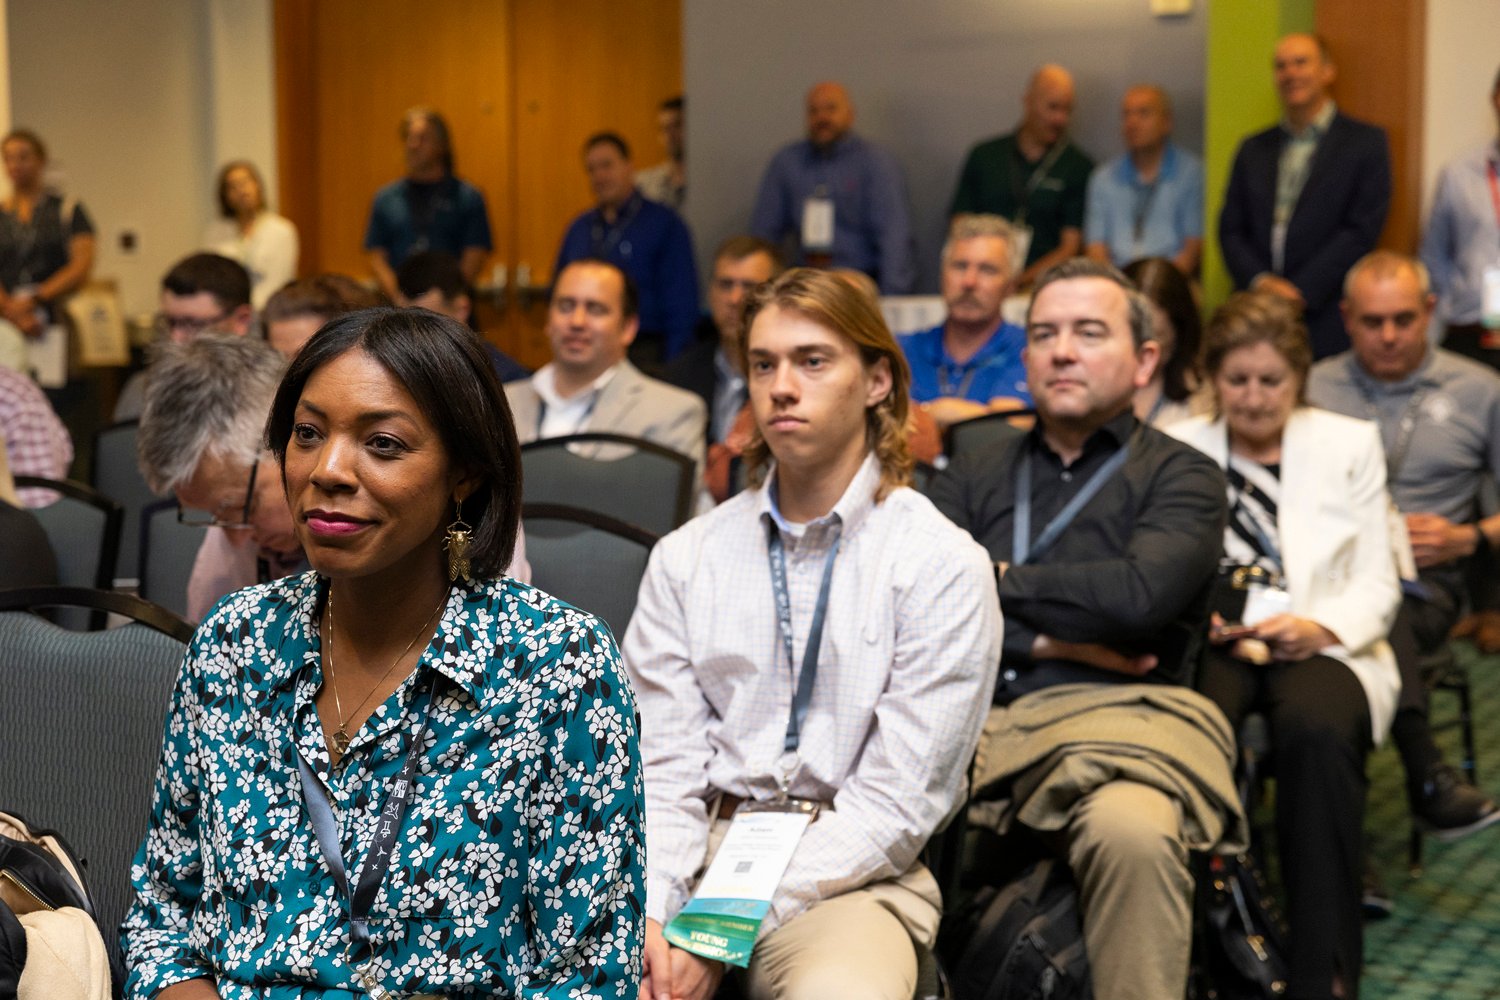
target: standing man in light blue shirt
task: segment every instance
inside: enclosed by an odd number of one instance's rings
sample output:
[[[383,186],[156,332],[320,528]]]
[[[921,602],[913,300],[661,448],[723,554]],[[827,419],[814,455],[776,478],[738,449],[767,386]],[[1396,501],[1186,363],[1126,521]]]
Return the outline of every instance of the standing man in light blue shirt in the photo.
[[[1500,141],[1493,140],[1444,166],[1438,179],[1435,197],[1419,253],[1430,273],[1439,299],[1439,312],[1447,328],[1443,346],[1500,369]],[[1496,75],[1491,94],[1491,101],[1500,124],[1500,73]],[[1486,281],[1495,283],[1486,309]]]
[[[915,280],[914,248],[905,178],[893,155],[852,132],[855,111],[845,87],[833,81],[815,85],[807,94],[807,139],[791,143],[775,153],[763,176],[749,225],[750,233],[774,244],[794,248],[786,258],[801,266],[846,267],[864,272],[875,280],[883,294],[910,293]]]
[[[1127,152],[1095,169],[1089,184],[1085,222],[1086,255],[1121,268],[1139,258],[1168,257],[1187,276],[1198,270],[1203,240],[1203,165],[1199,158],[1171,142],[1173,116],[1170,98],[1161,87],[1144,83],[1128,89],[1122,101],[1122,134]]]

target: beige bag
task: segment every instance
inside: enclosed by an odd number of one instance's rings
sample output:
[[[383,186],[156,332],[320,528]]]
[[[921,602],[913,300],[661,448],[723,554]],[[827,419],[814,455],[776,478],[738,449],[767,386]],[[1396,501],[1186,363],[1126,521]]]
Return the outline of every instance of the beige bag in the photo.
[[[112,974],[104,941],[93,916],[80,864],[71,848],[55,832],[36,829],[18,816],[0,812],[0,994],[14,989],[18,1000],[110,1000]]]
[[[64,907],[54,910],[41,909],[18,917],[26,933],[28,952],[18,985],[17,1000],[109,1000],[111,993],[110,970],[103,940],[92,917],[77,907]]]

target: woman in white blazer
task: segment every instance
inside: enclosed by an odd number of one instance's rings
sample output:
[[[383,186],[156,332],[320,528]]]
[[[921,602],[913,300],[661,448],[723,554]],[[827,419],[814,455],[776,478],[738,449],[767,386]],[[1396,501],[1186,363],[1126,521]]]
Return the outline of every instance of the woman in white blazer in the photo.
[[[1204,368],[1214,390],[1215,412],[1171,426],[1166,431],[1203,451],[1226,468],[1230,512],[1211,644],[1201,667],[1199,686],[1237,726],[1252,709],[1265,712],[1270,724],[1277,779],[1277,832],[1288,905],[1290,976],[1288,998],[1357,997],[1362,954],[1361,895],[1365,755],[1388,729],[1400,687],[1396,664],[1386,639],[1400,602],[1400,586],[1388,532],[1384,453],[1375,425],[1306,406],[1302,396],[1311,356],[1303,323],[1283,300],[1265,294],[1238,293],[1213,315],[1204,340]]]

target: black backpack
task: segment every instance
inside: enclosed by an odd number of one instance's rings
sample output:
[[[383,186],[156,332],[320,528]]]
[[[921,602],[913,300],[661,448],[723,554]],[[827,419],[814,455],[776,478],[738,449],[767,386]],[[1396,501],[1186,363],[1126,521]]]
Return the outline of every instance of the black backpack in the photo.
[[[954,1000],[1093,1000],[1082,929],[1077,889],[1066,863],[1043,857],[1024,868],[1016,878],[1000,888],[984,887],[943,928]]]

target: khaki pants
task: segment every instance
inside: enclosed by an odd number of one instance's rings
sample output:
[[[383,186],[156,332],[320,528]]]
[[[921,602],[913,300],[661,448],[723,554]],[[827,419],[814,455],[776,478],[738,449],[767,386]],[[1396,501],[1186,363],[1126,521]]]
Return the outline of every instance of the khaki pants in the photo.
[[[1181,810],[1176,800],[1158,790],[1136,782],[1120,780],[1105,784],[1078,801],[1057,850],[1065,855],[1079,887],[1085,943],[1096,1000],[1156,1000],[1185,996],[1191,944],[1193,882],[1181,833]],[[1005,708],[993,708],[988,716],[975,760],[976,787],[981,787],[1003,769],[986,749],[1005,727]]]
[[[940,892],[930,872],[920,862],[897,879],[879,882],[820,902],[757,942],[747,973],[748,991],[752,1000],[827,1000],[844,997],[866,1000],[911,1000],[917,985],[917,946],[928,947],[935,941],[940,915]],[[704,870],[712,859],[730,825],[730,820],[717,820],[711,830]]]

